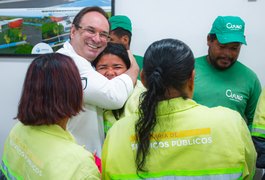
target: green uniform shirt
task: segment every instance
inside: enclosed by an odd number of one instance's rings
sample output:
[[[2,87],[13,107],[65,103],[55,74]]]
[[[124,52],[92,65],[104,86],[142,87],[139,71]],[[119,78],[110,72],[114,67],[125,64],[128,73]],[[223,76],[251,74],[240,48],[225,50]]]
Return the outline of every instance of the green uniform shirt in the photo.
[[[143,57],[138,55],[135,55],[134,53],[134,58],[135,58],[140,70],[139,72],[142,72],[141,71],[143,67]],[[140,73],[138,74],[138,78],[140,81]]]
[[[193,99],[200,104],[205,105],[209,107],[222,106],[230,108],[239,112],[246,121],[250,129],[252,124],[256,106],[261,90],[261,85],[255,73],[244,65],[237,61],[229,68],[225,70],[219,70],[215,68],[206,61],[206,56],[202,56],[204,57],[197,58],[195,62],[195,87]]]
[[[157,122],[150,145],[150,153],[147,157],[145,167],[149,172],[140,174],[144,179],[154,178],[159,178],[198,179],[251,179],[255,172],[255,168],[256,152],[250,134],[246,125],[240,114],[227,108],[222,107],[210,108],[200,105],[189,99],[176,98],[166,101],[162,101],[158,104],[157,111]],[[135,139],[135,123],[138,118],[137,112],[115,123],[108,133],[103,147],[102,162],[103,171],[102,176],[104,180],[113,179],[139,179],[136,173],[135,159],[137,146]]]
[[[69,180],[100,179],[100,174],[95,164],[93,155],[80,146],[76,144],[72,135],[68,132],[64,130],[58,125],[26,126],[19,122],[18,122],[11,131],[5,143],[1,167],[2,171],[8,179],[16,179],[20,180],[24,179],[41,180]]]

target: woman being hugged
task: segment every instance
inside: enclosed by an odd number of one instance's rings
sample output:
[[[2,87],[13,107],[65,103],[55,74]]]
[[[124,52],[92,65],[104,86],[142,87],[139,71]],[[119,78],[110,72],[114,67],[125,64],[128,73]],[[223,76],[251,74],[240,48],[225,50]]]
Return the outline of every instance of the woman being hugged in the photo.
[[[91,64],[95,67],[96,71],[103,75],[108,79],[112,79],[124,73],[130,68],[131,64],[129,56],[130,54],[122,44],[114,43],[109,42],[107,46],[102,52]],[[140,80],[137,80],[133,91],[129,98],[127,100],[125,104],[122,108],[114,110],[106,110],[103,112],[104,126],[104,132],[107,133],[107,132],[115,122],[122,118],[131,114],[138,110],[139,101],[139,97],[142,92],[146,90],[142,84]]]
[[[191,99],[193,94],[195,73],[194,68],[194,57],[190,48],[184,43],[178,40],[172,39],[164,39],[151,44],[145,53],[141,78],[143,84],[147,89],[141,97],[139,112],[123,119],[114,124],[108,133],[103,149],[103,179],[138,179],[143,178],[147,179],[160,178],[177,179],[177,178],[200,179],[250,179],[253,177],[255,170],[256,153],[249,132],[245,123],[239,113],[224,107],[209,108],[198,104]]]

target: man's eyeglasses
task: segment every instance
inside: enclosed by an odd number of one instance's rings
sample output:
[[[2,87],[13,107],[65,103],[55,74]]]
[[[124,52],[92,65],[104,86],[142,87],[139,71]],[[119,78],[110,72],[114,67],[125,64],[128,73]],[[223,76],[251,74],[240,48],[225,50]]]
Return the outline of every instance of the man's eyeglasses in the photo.
[[[110,39],[110,37],[108,33],[106,32],[97,32],[96,29],[90,26],[86,27],[85,28],[78,25],[74,25],[77,26],[75,27],[81,29],[85,31],[90,35],[93,37],[98,33],[99,33],[99,36],[102,41],[107,41],[107,43]]]

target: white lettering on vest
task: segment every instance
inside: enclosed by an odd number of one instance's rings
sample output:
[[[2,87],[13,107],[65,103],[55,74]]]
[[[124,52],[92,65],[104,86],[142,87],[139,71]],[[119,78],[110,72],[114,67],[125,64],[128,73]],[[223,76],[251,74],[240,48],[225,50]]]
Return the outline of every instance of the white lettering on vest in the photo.
[[[10,141],[10,146],[14,148],[18,154],[20,156],[25,159],[25,160],[27,163],[37,175],[42,176],[42,172],[32,161],[24,151],[16,144],[11,140]]]
[[[212,137],[196,137],[198,138],[184,139],[180,139],[168,141],[164,141],[156,142],[158,141],[152,142],[150,144],[150,148],[153,149],[163,148],[176,147],[186,146],[197,145],[211,144],[212,142]],[[138,146],[138,144],[136,143],[132,143],[131,146],[132,150],[137,150]]]
[[[175,140],[171,141],[171,145],[172,147],[177,146],[187,146],[194,145],[207,144],[211,144],[212,142],[212,137],[203,137],[201,138],[185,139]]]

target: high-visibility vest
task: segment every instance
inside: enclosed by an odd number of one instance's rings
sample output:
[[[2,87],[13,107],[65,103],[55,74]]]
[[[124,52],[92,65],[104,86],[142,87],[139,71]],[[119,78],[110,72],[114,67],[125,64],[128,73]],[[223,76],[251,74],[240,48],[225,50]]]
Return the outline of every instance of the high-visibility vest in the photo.
[[[48,180],[69,179],[73,180],[86,179],[100,179],[99,173],[94,161],[93,155],[80,146],[76,144],[72,135],[57,125],[44,126],[26,126],[19,122],[18,122],[11,131],[5,143],[1,166],[1,171],[8,179],[15,180],[31,179],[34,180]]]
[[[134,88],[133,92],[128,99],[125,104],[120,115],[119,119],[123,118],[132,114],[138,111],[139,101],[140,96],[146,89],[141,82],[142,81],[137,80],[136,86]],[[107,133],[107,132],[113,125],[117,120],[114,116],[112,110],[105,110],[103,114],[104,126],[104,132]]]
[[[254,117],[253,124],[251,132],[252,136],[260,137],[265,138],[265,88],[264,88],[259,98],[256,109]]]
[[[189,99],[176,98],[170,100],[159,102],[157,109],[157,123],[151,137],[149,153],[146,158],[145,168],[148,172],[140,172],[137,176],[135,161],[138,146],[135,135],[135,123],[139,117],[136,113],[115,123],[108,133],[103,147],[102,162],[103,173],[102,174],[103,179],[139,179],[139,176],[145,179],[183,179],[187,180],[206,179],[226,179],[251,179],[255,173],[256,153],[250,134],[245,122],[238,112],[222,107],[210,108],[200,105]]]

